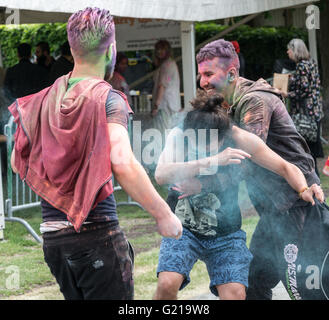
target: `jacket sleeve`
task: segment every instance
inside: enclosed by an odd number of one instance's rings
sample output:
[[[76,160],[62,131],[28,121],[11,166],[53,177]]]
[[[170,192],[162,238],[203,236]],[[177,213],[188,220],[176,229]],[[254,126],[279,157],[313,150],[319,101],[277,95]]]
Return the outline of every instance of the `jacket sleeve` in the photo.
[[[241,101],[242,105],[239,120],[240,122],[238,126],[256,135],[266,142],[268,134],[272,113],[273,112],[272,107],[268,105],[266,101],[262,97],[254,93],[243,100],[245,101]]]

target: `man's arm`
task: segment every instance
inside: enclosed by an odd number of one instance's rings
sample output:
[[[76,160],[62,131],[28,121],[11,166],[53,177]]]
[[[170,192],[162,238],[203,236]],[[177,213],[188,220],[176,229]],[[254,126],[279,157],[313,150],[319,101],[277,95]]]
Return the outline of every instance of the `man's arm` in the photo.
[[[184,162],[184,142],[182,136],[182,130],[178,128],[173,128],[167,137],[165,147],[162,152],[159,158],[155,173],[155,180],[159,185],[168,184],[179,182],[199,175],[200,171],[200,167],[208,168],[208,162],[203,160],[201,161],[197,160],[186,162]]]
[[[293,189],[299,193],[303,200],[310,202],[314,205],[313,194],[322,202],[324,201],[324,196],[320,187],[315,184],[310,188],[308,188],[307,182],[301,170],[296,166],[286,161],[273,151],[257,136],[237,127],[233,126],[232,131],[232,136],[238,147],[242,148],[247,152],[251,154],[251,160],[261,166],[269,170],[270,170],[286,179],[286,180]],[[304,192],[300,192],[304,190]]]
[[[212,167],[223,166],[230,164],[237,164],[241,163],[241,160],[250,156],[245,151],[232,148],[227,148],[219,154],[209,157],[197,160],[185,161],[184,163],[184,140],[181,129],[175,128],[168,135],[165,147],[159,158],[157,167],[155,173],[155,179],[159,185],[178,183],[203,174],[203,171]]]
[[[18,171],[16,167],[15,166],[15,145],[14,145],[12,150],[11,157],[11,167],[14,173],[18,173]]]
[[[123,189],[136,201],[140,203],[156,220],[159,232],[163,236],[168,237],[179,238],[182,233],[182,226],[180,221],[171,211],[168,205],[156,191],[151,182],[144,169],[136,159],[131,149],[129,138],[127,131],[122,125],[115,123],[108,123],[108,132],[110,140],[111,150],[111,160],[112,170],[115,178]]]
[[[262,98],[255,93],[251,93],[244,99],[246,99],[243,103],[241,109],[239,121],[239,127],[252,133],[256,135],[266,142],[268,134],[272,113],[272,106],[268,105]]]

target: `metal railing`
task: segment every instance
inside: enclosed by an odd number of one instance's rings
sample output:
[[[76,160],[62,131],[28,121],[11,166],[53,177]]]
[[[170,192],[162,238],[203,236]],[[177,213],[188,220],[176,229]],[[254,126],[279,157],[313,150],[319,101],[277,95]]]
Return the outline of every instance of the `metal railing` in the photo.
[[[11,115],[7,124],[5,125],[4,132],[7,138],[7,198],[5,202],[5,213],[8,215],[5,218],[6,221],[18,222],[22,224],[34,238],[37,242],[42,243],[42,240],[39,236],[27,221],[21,218],[15,217],[13,213],[17,211],[34,207],[40,206],[40,198],[20,179],[18,174],[13,174],[10,161],[13,144],[13,136],[16,129],[16,124],[14,123],[14,119]],[[13,193],[13,188],[15,191],[15,196]],[[15,177],[13,180],[13,175]]]
[[[152,95],[150,94],[145,93],[141,93],[138,91],[131,91],[130,94],[132,101],[132,107],[135,113],[149,113],[151,112],[152,102]]]
[[[40,206],[40,197],[31,190],[24,181],[21,180],[18,174],[14,174],[11,168],[11,156],[13,145],[13,137],[17,126],[14,122],[13,116],[11,116],[8,122],[5,126],[4,131],[7,138],[7,198],[5,201],[5,220],[7,221],[18,222],[22,224],[38,243],[42,243],[42,239],[27,221],[21,218],[14,216],[14,212]],[[123,201],[117,202],[117,206],[131,205],[136,206],[144,210],[142,206],[138,203],[133,201],[129,195],[127,195],[127,201]],[[114,180],[114,192],[117,191],[122,190],[121,186]],[[130,138],[131,138],[131,123],[132,119],[130,117],[128,129]],[[0,208],[0,231],[1,229],[1,206]],[[1,192],[3,185],[1,181]]]
[[[142,114],[149,113],[151,112],[152,104],[152,94],[145,93],[141,93],[138,91],[132,91],[134,90],[130,91],[130,95],[132,99],[132,107],[135,113],[138,114]],[[184,106],[184,93],[180,93],[181,99],[181,106]]]
[[[4,197],[3,196],[3,192],[2,175],[2,171],[1,160],[0,162],[0,241],[4,239],[4,235],[3,231],[5,227],[5,219],[3,201]],[[0,152],[1,153],[1,150]],[[0,155],[1,157],[1,154]]]

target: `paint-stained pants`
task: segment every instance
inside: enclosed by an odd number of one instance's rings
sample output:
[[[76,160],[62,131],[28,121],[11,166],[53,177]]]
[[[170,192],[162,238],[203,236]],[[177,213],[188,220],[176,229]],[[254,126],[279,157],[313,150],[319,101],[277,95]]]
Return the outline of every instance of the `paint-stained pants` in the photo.
[[[291,299],[314,300],[325,300],[329,298],[329,207],[325,204],[315,200],[315,205],[300,201],[296,203],[294,207],[285,212],[280,213],[270,212],[261,216],[254,233],[249,248],[253,255],[253,259],[250,265],[248,282],[247,299],[261,300],[270,299],[272,295],[271,290],[280,280],[285,287]]]
[[[44,257],[52,273],[55,277],[66,300],[132,300],[134,292],[133,288],[133,263],[134,258],[133,249],[118,225],[112,226],[108,223],[94,223],[83,225],[80,233],[76,233],[73,228],[69,228],[54,232],[48,232],[43,235],[44,242],[43,247],[44,253]]]
[[[253,258],[250,265],[248,282],[249,280],[249,286],[247,289],[247,293],[246,300],[272,300],[272,289],[279,283],[280,279],[278,269],[278,263],[276,255],[276,246],[272,231],[272,220],[270,216],[262,215],[257,225],[252,237],[249,248],[253,255]]]

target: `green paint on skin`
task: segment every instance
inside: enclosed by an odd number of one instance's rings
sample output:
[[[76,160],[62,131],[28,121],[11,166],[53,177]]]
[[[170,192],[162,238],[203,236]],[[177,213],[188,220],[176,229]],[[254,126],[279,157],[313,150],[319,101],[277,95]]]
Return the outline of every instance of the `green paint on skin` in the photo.
[[[111,64],[113,59],[113,45],[115,44],[111,43],[108,53],[107,57],[108,61],[108,64]]]

